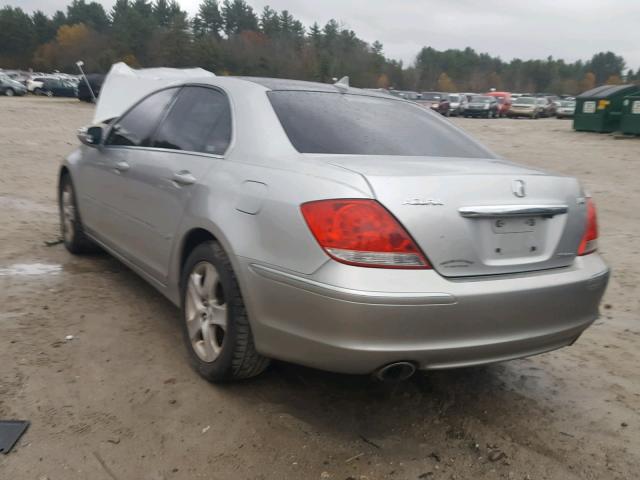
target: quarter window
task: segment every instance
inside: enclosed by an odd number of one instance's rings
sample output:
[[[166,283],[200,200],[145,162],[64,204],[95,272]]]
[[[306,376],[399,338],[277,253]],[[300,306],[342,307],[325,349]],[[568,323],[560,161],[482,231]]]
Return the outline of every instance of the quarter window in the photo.
[[[177,88],[170,88],[158,92],[144,99],[121,117],[113,127],[107,140],[105,145],[134,146],[150,146],[151,142],[151,138],[158,122],[178,90]]]
[[[221,92],[211,88],[191,86],[183,88],[169,113],[156,132],[153,147],[198,152],[220,155],[224,154],[230,142],[231,132],[231,120],[229,103],[225,95]]]

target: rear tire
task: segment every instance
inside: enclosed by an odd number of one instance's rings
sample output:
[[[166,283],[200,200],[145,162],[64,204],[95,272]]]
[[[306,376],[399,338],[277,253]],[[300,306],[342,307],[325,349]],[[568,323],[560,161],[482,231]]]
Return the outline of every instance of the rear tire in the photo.
[[[15,94],[14,90],[12,88],[8,88],[5,92],[5,95],[9,97],[13,97]]]
[[[196,247],[189,256],[183,269],[181,281],[181,291],[184,338],[191,365],[203,378],[214,383],[249,378],[260,374],[268,367],[270,360],[256,351],[249,319],[234,271],[230,261],[220,244],[214,241],[207,241]]]
[[[69,174],[66,173],[61,176],[59,187],[59,206],[61,231],[63,242],[67,250],[73,254],[91,253],[99,250],[98,246],[88,238],[84,232],[77,205],[75,190]]]

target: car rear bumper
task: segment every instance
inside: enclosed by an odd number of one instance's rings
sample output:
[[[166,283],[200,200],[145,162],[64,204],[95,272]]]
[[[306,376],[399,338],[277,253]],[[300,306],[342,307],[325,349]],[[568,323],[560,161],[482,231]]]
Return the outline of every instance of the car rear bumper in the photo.
[[[243,280],[257,349],[266,356],[327,370],[360,374],[369,373],[391,362],[406,361],[415,363],[419,369],[437,369],[476,365],[523,357],[556,349],[573,343],[598,316],[598,306],[607,284],[609,270],[597,254],[576,258],[573,266],[527,274],[448,279],[431,270],[390,270],[353,267],[330,261],[310,277],[288,273],[243,259]]]

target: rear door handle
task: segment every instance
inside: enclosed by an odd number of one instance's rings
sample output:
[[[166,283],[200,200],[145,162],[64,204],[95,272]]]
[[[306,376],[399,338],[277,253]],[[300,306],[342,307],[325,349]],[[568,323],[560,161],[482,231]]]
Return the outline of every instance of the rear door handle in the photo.
[[[121,172],[125,172],[129,170],[130,169],[130,165],[125,161],[120,161],[116,163],[114,167],[116,171]]]
[[[196,182],[196,178],[188,171],[175,172],[172,178],[173,182],[183,186],[191,185]]]

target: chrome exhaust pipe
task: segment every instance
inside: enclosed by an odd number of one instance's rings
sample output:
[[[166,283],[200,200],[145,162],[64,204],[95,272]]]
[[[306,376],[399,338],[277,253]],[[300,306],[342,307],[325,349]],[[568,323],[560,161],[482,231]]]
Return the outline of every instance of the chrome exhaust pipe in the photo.
[[[380,368],[374,373],[374,377],[378,380],[384,382],[400,382],[408,379],[416,372],[416,366],[412,363],[403,361],[389,364]]]

